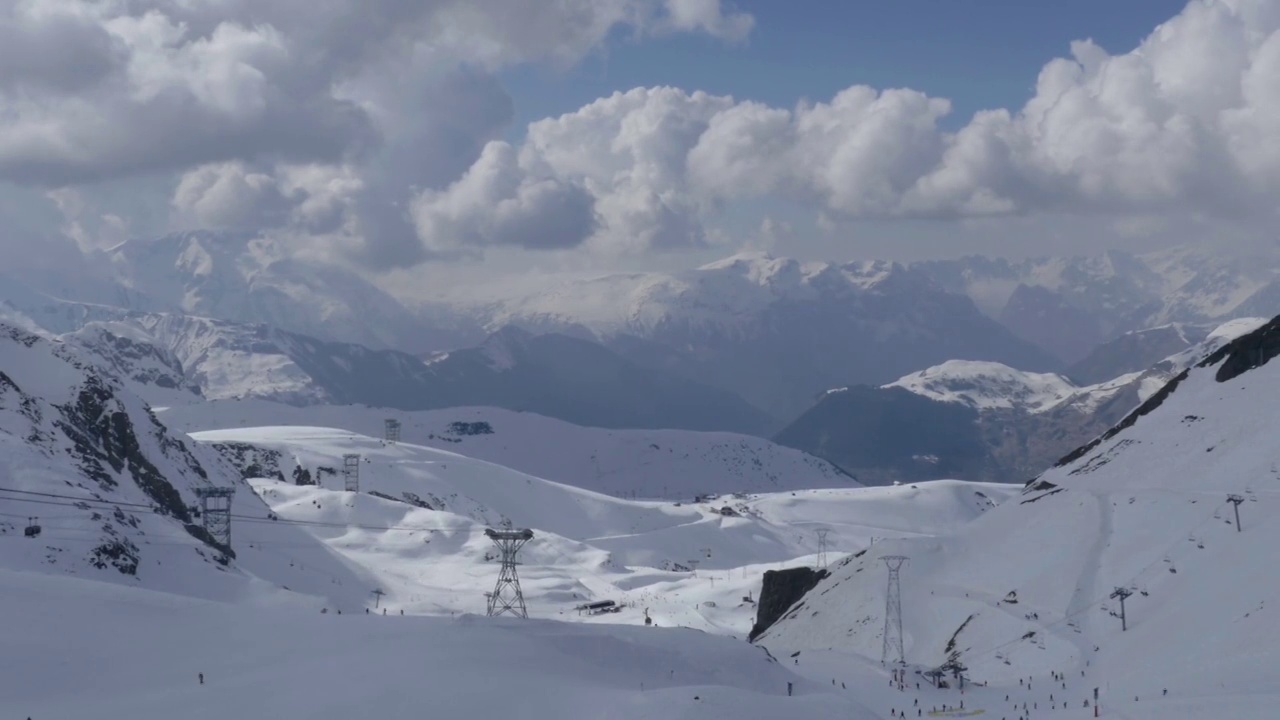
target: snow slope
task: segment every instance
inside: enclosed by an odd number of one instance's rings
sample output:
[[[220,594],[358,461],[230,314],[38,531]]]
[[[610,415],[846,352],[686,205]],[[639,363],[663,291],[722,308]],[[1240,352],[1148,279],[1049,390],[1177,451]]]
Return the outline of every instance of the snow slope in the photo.
[[[798,677],[757,647],[688,630],[610,627],[472,617],[454,619],[322,614],[292,608],[206,603],[144,590],[116,588],[97,583],[0,571],[0,610],[24,621],[5,634],[11,661],[0,676],[0,696],[7,716],[58,720],[79,720],[90,717],[140,720],[256,718],[295,720],[502,717],[548,720],[563,718],[616,718],[620,720],[752,718],[876,718],[848,695]],[[787,697],[788,682],[794,684],[796,697]]]
[[[1273,321],[1224,348],[1143,405],[1116,428],[1031,483],[1019,499],[1002,504],[953,534],[921,540],[889,540],[842,565],[760,640],[776,654],[823,651],[879,659],[883,648],[885,573],[881,558],[895,553],[911,557],[902,574],[905,658],[912,669],[951,662],[966,665],[971,680],[990,684],[965,696],[971,707],[1002,714],[1012,709],[1001,697],[1039,705],[1033,717],[1076,717],[1095,686],[1112,718],[1272,718],[1280,695],[1280,624],[1274,616],[1280,583],[1271,569],[1271,548],[1280,542],[1280,456],[1273,441],[1280,390],[1280,323]],[[1125,605],[1129,630],[1122,633],[1116,587],[1132,593]],[[1239,496],[1242,533],[1236,530],[1230,496]],[[1054,713],[1044,711],[1066,695],[1073,709]],[[1034,691],[1020,684],[1030,678]]]
[[[319,405],[302,408],[259,400],[227,400],[173,407],[160,413],[165,424],[185,432],[255,426],[320,425],[372,436],[383,436],[385,418],[400,420],[402,441],[450,451],[502,465],[535,476],[607,494],[627,497],[689,499],[696,495],[857,486],[856,482],[830,463],[761,438],[743,435],[675,430],[617,430],[583,427],[540,415],[493,408],[467,407],[411,412],[354,406]]]
[[[919,395],[945,402],[961,402],[978,409],[1019,407],[1034,412],[1048,408],[1062,401],[1077,389],[1066,377],[1053,373],[1033,373],[1020,371],[1000,363],[959,360],[952,360],[905,376],[882,387],[902,387]]]
[[[966,521],[1012,491],[1013,487],[934,484],[920,488],[837,489],[714,498],[691,504],[625,500],[533,477],[501,466],[405,442],[393,444],[339,430],[301,427],[268,427],[194,433],[199,442],[225,448],[250,446],[279,454],[284,476],[300,463],[320,486],[299,486],[274,479],[251,480],[256,492],[278,516],[309,532],[348,564],[369,574],[368,591],[380,586],[387,606],[415,615],[481,611],[494,581],[493,548],[483,529],[507,522],[534,529],[536,539],[523,551],[521,575],[532,616],[577,619],[572,608],[587,599],[610,599],[629,605],[621,614],[604,617],[605,622],[641,623],[645,607],[660,625],[679,625],[745,636],[753,619],[755,605],[742,599],[758,588],[762,572],[791,563],[812,562],[817,548],[816,528],[828,528],[832,555],[865,547],[872,538],[944,530]],[[346,492],[338,470],[346,453],[361,454],[359,493]],[[256,543],[260,537],[254,528],[242,533],[242,543]],[[367,595],[346,608],[359,610],[371,600]],[[893,497],[909,498],[892,511]]]

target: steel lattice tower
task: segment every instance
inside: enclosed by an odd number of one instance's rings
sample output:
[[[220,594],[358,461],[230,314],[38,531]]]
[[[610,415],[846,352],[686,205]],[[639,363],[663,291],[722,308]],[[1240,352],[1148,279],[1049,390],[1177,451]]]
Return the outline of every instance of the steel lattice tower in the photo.
[[[818,539],[818,552],[816,562],[817,569],[824,569],[827,565],[827,536],[830,531],[829,529],[820,529],[816,531]]]
[[[494,589],[488,596],[487,615],[491,617],[509,613],[521,618],[527,618],[527,611],[518,576],[516,556],[520,549],[534,536],[530,529],[506,530],[486,529],[485,533],[498,547],[502,554],[502,564],[499,576]]]
[[[360,454],[343,454],[344,464],[343,473],[345,485],[345,490],[352,492],[359,492],[359,469],[361,458]]]
[[[392,418],[388,418],[384,420],[385,432],[385,440],[388,442],[398,442],[400,439],[400,434],[401,424],[399,420]]]
[[[231,519],[230,515],[231,503],[235,490],[231,487],[199,487],[194,490],[201,503],[201,514],[203,527],[215,541],[228,548],[231,546]]]
[[[885,621],[883,639],[882,664],[891,661],[905,665],[905,657],[903,641],[900,582],[899,572],[903,564],[910,558],[906,556],[892,555],[880,558],[886,563],[889,572],[886,598]]]

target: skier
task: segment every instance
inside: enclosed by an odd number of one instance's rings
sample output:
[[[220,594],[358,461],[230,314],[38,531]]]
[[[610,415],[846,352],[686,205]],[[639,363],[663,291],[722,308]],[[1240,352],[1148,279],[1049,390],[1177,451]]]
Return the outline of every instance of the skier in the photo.
[[[199,673],[198,674],[199,684],[202,685],[204,684],[204,677],[202,672],[201,672]]]
[[[792,696],[793,686],[792,682],[788,681],[787,684],[787,692],[788,696]]]

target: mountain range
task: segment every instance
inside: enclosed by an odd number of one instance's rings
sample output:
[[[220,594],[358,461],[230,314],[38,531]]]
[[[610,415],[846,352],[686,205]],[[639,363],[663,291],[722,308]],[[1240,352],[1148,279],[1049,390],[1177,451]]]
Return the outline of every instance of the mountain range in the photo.
[[[400,301],[357,272],[291,253],[286,246],[259,234],[200,231],[130,241],[95,255],[66,278],[48,273],[6,278],[0,286],[0,315],[27,328],[82,344],[118,364],[122,376],[153,403],[164,407],[204,398],[261,398],[293,404],[362,404],[412,410],[462,406],[493,406],[534,412],[588,427],[723,430],[783,438],[856,472],[869,468],[846,441],[839,417],[860,410],[832,411],[837,403],[884,402],[882,386],[953,361],[999,364],[1025,374],[1060,374],[1076,394],[1091,386],[1108,386],[1108,403],[1065,403],[1035,414],[1024,407],[965,409],[976,417],[1011,416],[976,433],[987,448],[959,465],[930,465],[947,455],[916,437],[908,454],[930,478],[950,467],[962,477],[1021,478],[1083,435],[1104,428],[1140,396],[1107,385],[1202,343],[1212,328],[1243,310],[1276,313],[1275,257],[1234,258],[1182,248],[1140,256],[1113,252],[1094,257],[1018,260],[978,257],[922,262],[806,262],[751,252],[680,272],[564,277],[528,286],[458,288],[433,294],[430,302]],[[885,425],[864,438],[896,436],[874,450],[887,453],[902,433]],[[871,387],[831,396],[830,388]],[[844,445],[837,453],[814,440]],[[906,412],[903,430],[920,414]]]

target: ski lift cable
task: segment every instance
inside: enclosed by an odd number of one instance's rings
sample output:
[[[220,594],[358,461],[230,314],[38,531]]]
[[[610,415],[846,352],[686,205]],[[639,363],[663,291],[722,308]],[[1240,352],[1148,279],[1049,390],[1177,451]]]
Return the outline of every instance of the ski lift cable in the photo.
[[[290,525],[390,531],[439,531],[472,530],[464,526],[436,526],[378,525],[279,518],[274,520],[264,517],[231,513],[230,517],[235,520],[252,523],[286,524]],[[37,493],[0,487],[0,492],[17,492],[55,499],[43,499],[0,496],[0,500],[68,507],[79,507],[86,503],[90,509],[103,509],[101,506],[138,510],[156,511],[157,506],[138,503],[88,498],[50,493]]]

